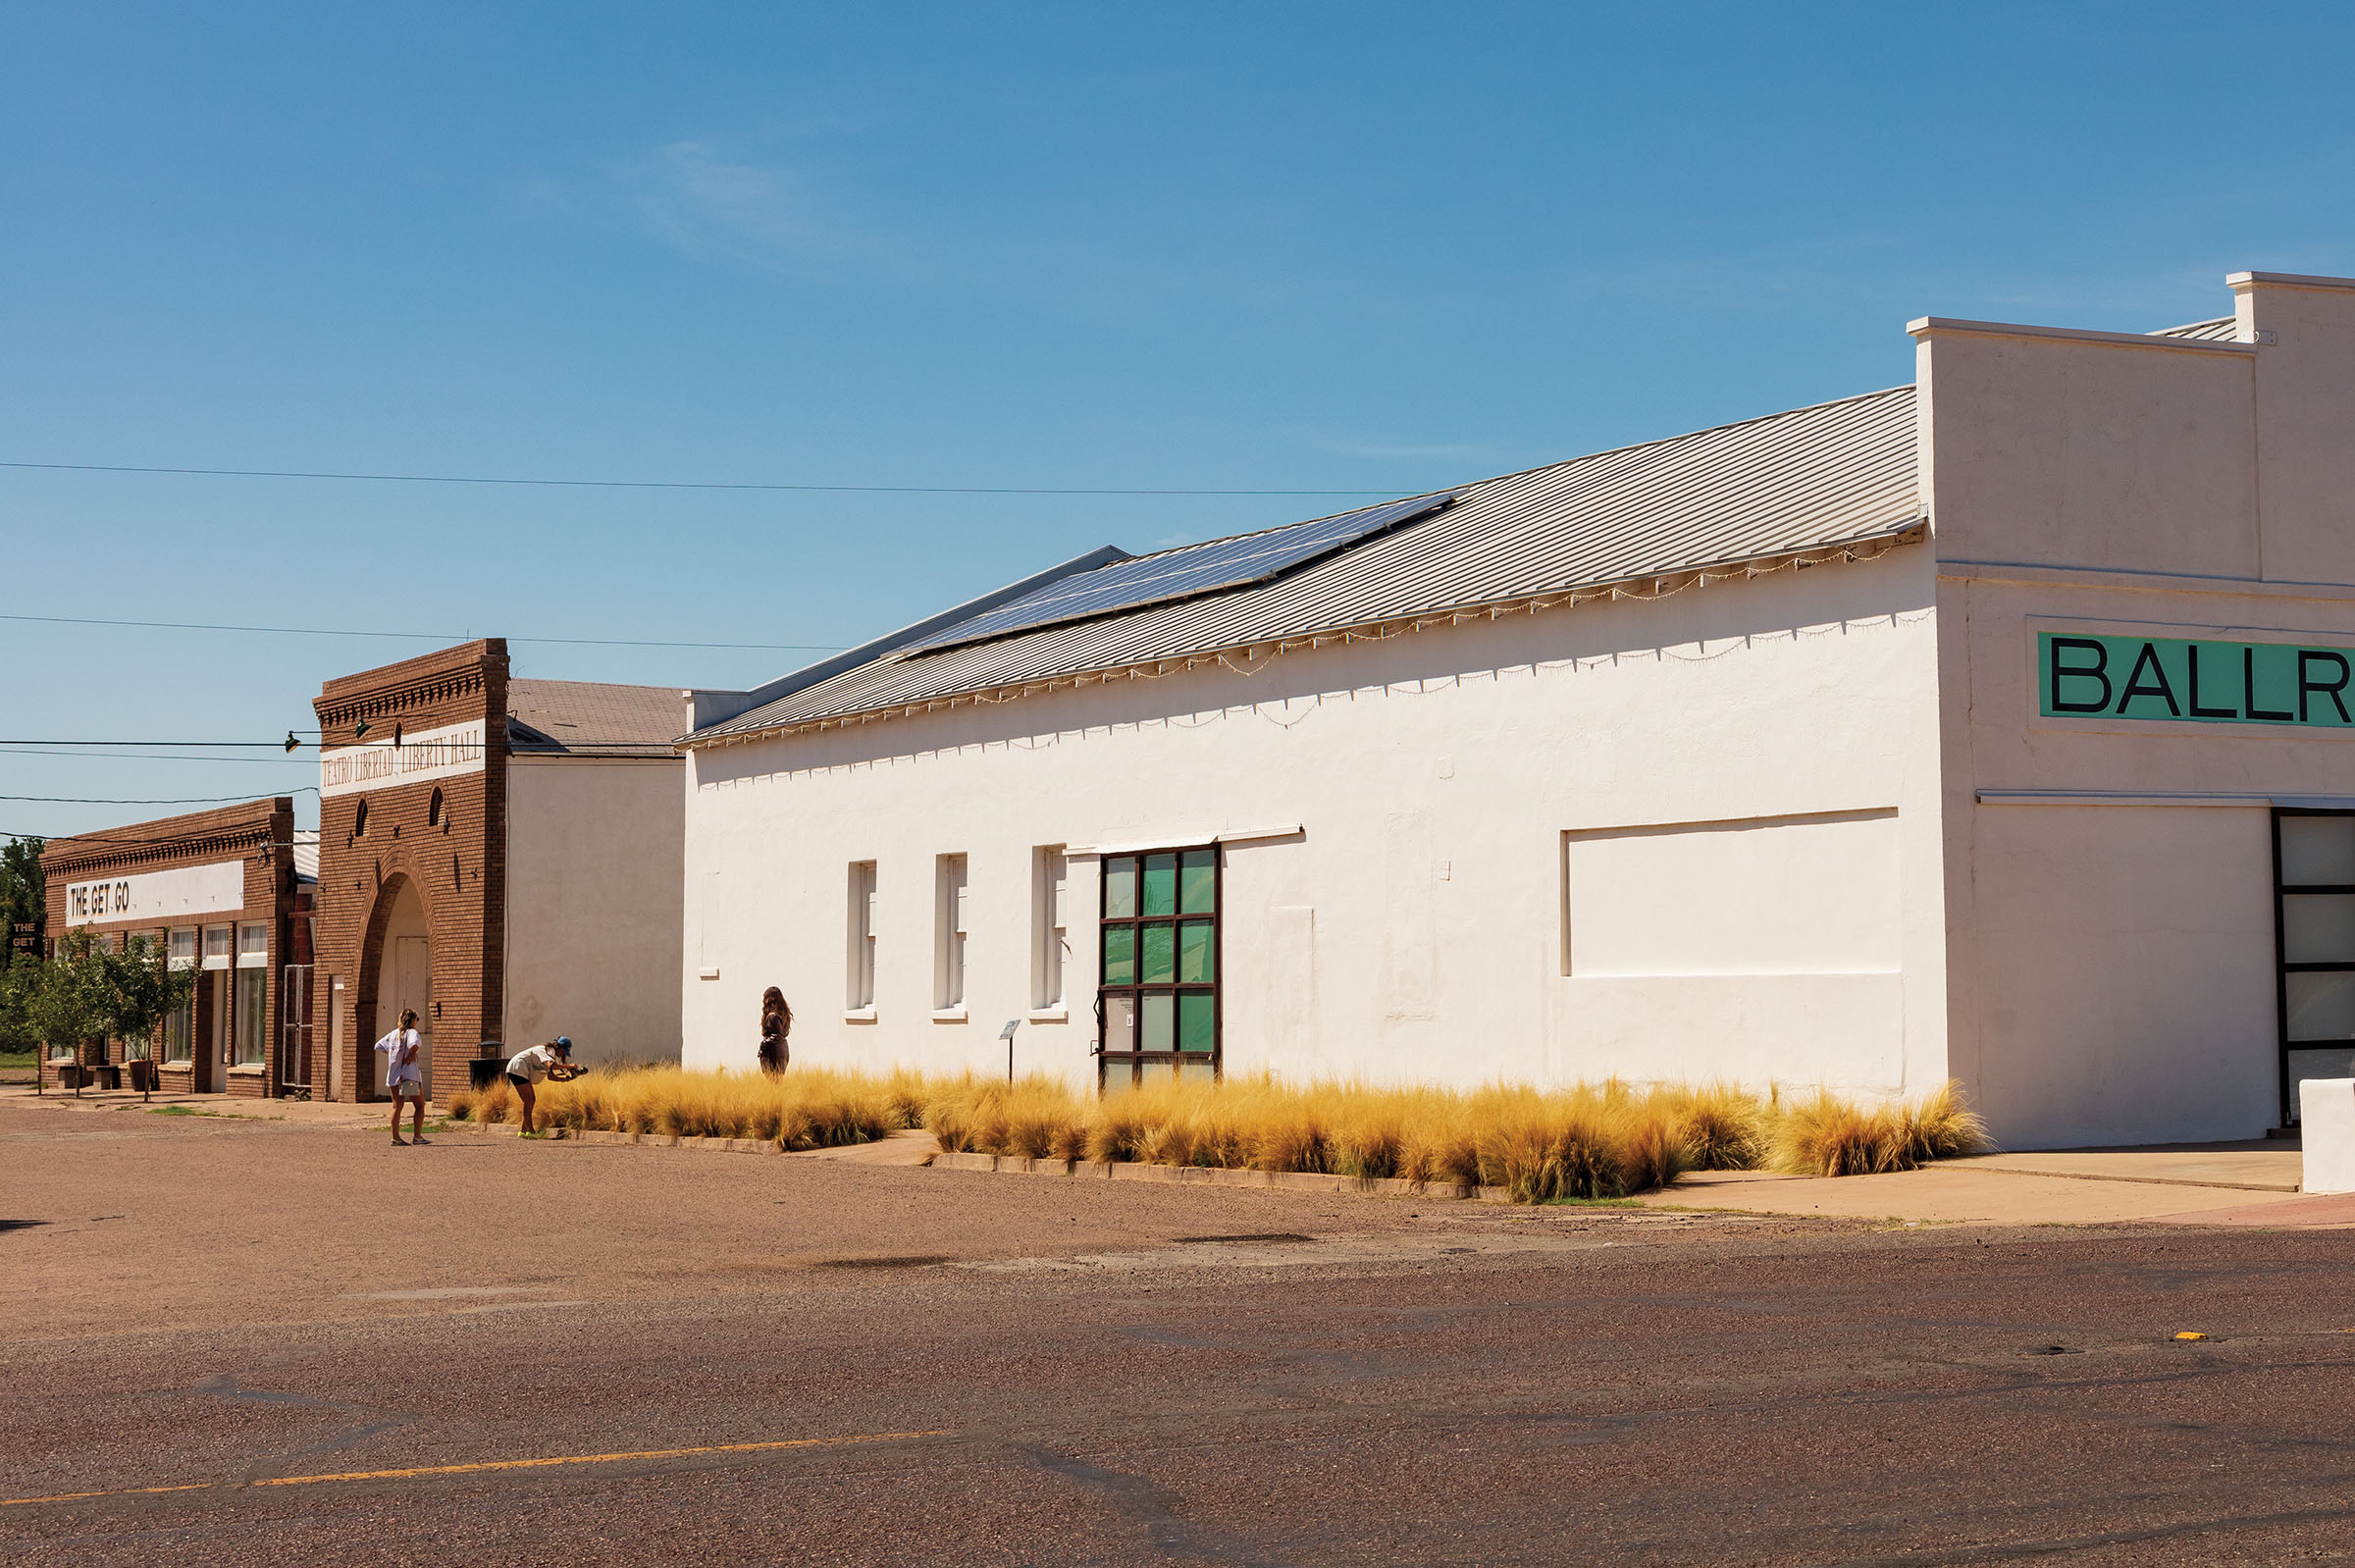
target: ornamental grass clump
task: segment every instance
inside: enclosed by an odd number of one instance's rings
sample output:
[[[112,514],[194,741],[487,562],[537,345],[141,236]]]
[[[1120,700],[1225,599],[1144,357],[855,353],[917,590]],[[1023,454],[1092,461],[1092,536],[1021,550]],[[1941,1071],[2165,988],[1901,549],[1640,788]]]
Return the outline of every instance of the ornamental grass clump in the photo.
[[[1063,1081],[1034,1073],[1013,1084],[968,1075],[959,1079],[933,1081],[921,1098],[922,1124],[933,1132],[943,1148],[954,1152],[978,1152],[1037,1159],[1084,1157],[1086,1110],[1078,1098]]]
[[[1501,1187],[1516,1203],[1607,1199],[1672,1183],[1691,1164],[1676,1113],[1659,1090],[1639,1096],[1615,1082],[1552,1095],[1499,1087],[1475,1098],[1475,1119],[1481,1128],[1477,1143],[1481,1184]]]
[[[1765,1162],[1775,1106],[1737,1086],[1718,1079],[1698,1088],[1679,1084],[1659,1091],[1677,1122],[1690,1158],[1689,1169],[1706,1171],[1755,1170]]]
[[[1994,1146],[1984,1120],[1965,1105],[1960,1083],[1951,1079],[1906,1111],[1909,1154],[1916,1164],[1987,1152]]]

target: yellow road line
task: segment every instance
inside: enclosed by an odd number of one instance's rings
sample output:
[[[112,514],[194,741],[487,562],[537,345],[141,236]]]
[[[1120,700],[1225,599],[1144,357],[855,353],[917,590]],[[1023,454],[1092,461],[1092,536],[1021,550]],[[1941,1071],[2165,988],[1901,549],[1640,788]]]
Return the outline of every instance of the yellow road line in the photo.
[[[198,1483],[171,1486],[84,1491],[21,1498],[0,1499],[0,1506],[54,1502],[106,1496],[161,1493],[212,1489],[217,1483]]]
[[[949,1435],[945,1429],[838,1437],[699,1445],[675,1448],[483,1461],[456,1464],[260,1479],[242,1483],[202,1483],[87,1491],[0,1499],[0,1507],[96,1498],[253,1487],[278,1487],[465,1474],[575,1465],[851,1445],[912,1439]]]

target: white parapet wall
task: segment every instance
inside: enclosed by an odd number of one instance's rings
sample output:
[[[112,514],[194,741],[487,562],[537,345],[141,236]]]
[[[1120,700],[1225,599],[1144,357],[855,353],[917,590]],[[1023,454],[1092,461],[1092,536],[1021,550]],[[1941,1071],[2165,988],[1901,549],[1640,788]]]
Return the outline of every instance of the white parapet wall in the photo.
[[[568,1033],[585,1061],[675,1060],[680,1050],[680,999],[682,804],[674,758],[520,758],[509,767],[505,1038],[511,1046]]]

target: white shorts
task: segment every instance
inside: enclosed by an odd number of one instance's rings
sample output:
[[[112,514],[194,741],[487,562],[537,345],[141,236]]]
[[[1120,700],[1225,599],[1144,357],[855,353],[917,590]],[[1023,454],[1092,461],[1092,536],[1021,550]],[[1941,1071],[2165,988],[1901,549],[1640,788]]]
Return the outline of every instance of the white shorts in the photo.
[[[420,1079],[401,1079],[391,1082],[388,1086],[388,1093],[394,1099],[405,1097],[422,1101],[428,1097],[426,1087]]]

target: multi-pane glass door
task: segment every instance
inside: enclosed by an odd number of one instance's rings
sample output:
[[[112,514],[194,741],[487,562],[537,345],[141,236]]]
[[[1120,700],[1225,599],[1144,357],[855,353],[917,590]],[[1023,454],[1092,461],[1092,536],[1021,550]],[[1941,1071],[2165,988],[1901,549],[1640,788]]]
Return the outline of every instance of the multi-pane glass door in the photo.
[[[1216,845],[1103,858],[1100,942],[1099,1039],[1104,1093],[1119,1093],[1156,1072],[1215,1080],[1220,1066],[1220,966],[1221,863]]]
[[[2274,816],[2282,1118],[2284,1126],[2298,1122],[2298,1083],[2305,1079],[2355,1076],[2355,813],[2277,808]]]

